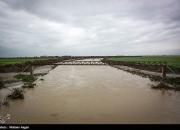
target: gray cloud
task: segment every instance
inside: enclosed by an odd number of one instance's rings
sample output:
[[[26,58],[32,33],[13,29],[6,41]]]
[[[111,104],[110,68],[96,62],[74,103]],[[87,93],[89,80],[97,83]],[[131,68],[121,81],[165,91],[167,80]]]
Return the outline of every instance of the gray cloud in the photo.
[[[144,0],[110,0],[63,0],[17,0],[0,0],[0,50],[7,50],[0,53],[1,56],[18,56],[23,55],[27,56],[40,55],[128,55],[159,54],[179,54],[180,50],[180,0],[160,0],[156,1]],[[7,53],[8,50],[14,53]]]

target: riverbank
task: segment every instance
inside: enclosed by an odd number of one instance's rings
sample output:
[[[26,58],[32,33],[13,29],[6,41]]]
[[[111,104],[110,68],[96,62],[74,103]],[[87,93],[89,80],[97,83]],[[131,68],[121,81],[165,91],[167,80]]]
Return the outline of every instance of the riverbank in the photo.
[[[53,70],[56,66],[54,65],[48,65],[44,66],[40,66],[34,69],[33,74],[31,76],[29,72],[23,72],[15,73],[17,72],[5,73],[0,73],[0,80],[1,84],[0,91],[1,89],[0,96],[0,107],[3,103],[4,105],[4,99],[5,99],[11,94],[15,91],[13,90],[18,90],[16,89],[17,87],[20,91],[27,88],[34,88],[35,85],[36,87],[36,81],[39,80],[43,81],[43,76],[49,73],[49,71]],[[24,92],[23,90],[22,92]]]
[[[12,83],[16,82],[21,81],[16,78],[14,77],[19,74],[25,75],[29,75],[31,73],[29,72],[11,72],[9,73],[0,73],[0,81],[6,84],[11,83]],[[44,65],[46,66],[41,66],[34,68],[33,73],[35,75],[42,75],[46,74],[55,67],[53,66],[55,65]]]
[[[166,89],[172,89],[178,91],[180,91],[180,74],[167,74],[165,79],[162,79],[162,74],[157,72],[155,72],[144,70],[133,68],[127,66],[119,65],[111,65],[112,67],[123,70],[124,71],[129,72],[129,73],[138,75],[144,77],[146,77],[153,81],[157,81],[161,82],[157,85],[157,88],[156,86],[152,86],[152,88],[163,89],[163,88]]]

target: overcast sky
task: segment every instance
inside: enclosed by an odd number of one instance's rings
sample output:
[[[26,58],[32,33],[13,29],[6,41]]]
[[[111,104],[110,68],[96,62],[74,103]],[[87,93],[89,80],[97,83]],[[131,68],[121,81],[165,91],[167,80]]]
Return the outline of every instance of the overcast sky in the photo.
[[[18,56],[63,55],[148,55],[171,54],[180,54],[180,0],[104,0],[0,0],[0,57],[9,56]]]

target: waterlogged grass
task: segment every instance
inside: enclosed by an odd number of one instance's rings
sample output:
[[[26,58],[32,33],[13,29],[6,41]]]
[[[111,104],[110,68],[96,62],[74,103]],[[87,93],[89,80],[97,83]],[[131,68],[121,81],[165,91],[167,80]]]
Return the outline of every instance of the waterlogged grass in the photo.
[[[9,98],[14,99],[24,99],[24,94],[22,89],[20,88],[13,88],[12,91],[8,96]]]
[[[26,83],[21,87],[26,88],[35,88],[33,87],[37,84],[33,83],[37,78],[36,76],[32,75],[27,75],[19,74],[15,76],[15,78],[20,80]]]
[[[180,68],[180,56],[117,56],[115,57],[109,58],[109,60],[117,61],[121,61],[134,62],[147,62],[145,61],[150,62],[148,61],[153,62],[166,62],[168,66],[170,66],[176,68]]]
[[[34,82],[37,78],[36,77],[32,75],[27,75],[19,74],[15,76],[15,78],[23,81],[24,82]]]

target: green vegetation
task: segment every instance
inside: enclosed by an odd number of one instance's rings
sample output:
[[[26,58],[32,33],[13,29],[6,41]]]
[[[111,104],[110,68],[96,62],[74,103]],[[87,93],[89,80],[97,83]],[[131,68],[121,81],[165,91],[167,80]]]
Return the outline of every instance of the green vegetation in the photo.
[[[26,83],[21,87],[26,88],[35,88],[33,87],[37,84],[32,83],[38,78],[36,76],[32,75],[27,75],[19,74],[15,76],[15,78],[23,81],[24,82]]]
[[[121,61],[134,62],[166,62],[168,66],[175,68],[180,68],[180,56],[117,56],[115,57],[109,58],[109,60],[117,61]]]
[[[23,81],[24,82],[32,82],[36,80],[37,78],[36,77],[32,75],[27,75],[19,74],[15,76],[15,78]]]
[[[40,57],[36,58],[32,57],[26,57],[22,58],[0,58],[0,65],[4,65],[15,64],[24,63],[30,61],[45,60],[52,59],[54,58],[48,57]]]

